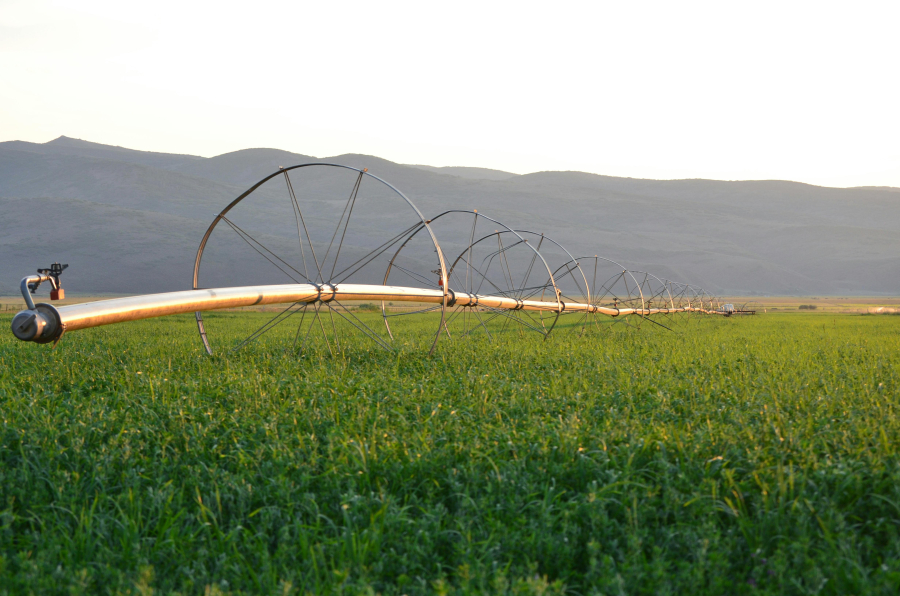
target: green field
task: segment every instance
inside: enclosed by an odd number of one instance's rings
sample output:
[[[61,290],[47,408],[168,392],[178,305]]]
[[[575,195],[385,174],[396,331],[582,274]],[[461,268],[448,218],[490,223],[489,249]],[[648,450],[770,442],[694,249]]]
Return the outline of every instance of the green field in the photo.
[[[897,594],[900,587],[900,316],[785,314],[740,318],[708,317],[673,334],[654,326],[541,337],[513,332],[486,339],[443,341],[433,357],[411,350],[379,351],[370,344],[348,345],[334,358],[318,349],[300,359],[280,342],[266,342],[234,354],[210,357],[203,353],[190,316],[73,332],[55,349],[14,341],[6,314],[0,317],[0,594],[157,593],[282,593]],[[227,313],[208,317],[221,328],[250,329],[268,315]]]

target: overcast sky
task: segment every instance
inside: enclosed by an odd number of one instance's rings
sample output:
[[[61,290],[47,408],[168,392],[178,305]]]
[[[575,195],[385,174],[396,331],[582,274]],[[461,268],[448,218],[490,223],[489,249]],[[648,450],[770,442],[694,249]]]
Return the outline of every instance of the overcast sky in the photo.
[[[507,2],[167,2],[0,0],[0,140],[48,141],[60,135],[147,150],[211,156],[248,147],[274,147],[319,157],[363,152],[403,163],[480,166],[522,173],[543,170],[579,170],[611,175],[650,178],[786,179],[831,186],[900,185],[900,2],[593,2],[589,3]]]

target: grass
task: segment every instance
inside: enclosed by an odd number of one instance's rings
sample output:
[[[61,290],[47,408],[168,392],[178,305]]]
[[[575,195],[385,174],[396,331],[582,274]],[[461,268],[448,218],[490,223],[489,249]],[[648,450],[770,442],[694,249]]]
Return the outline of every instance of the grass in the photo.
[[[900,588],[900,375],[900,318],[805,314],[706,320],[676,335],[650,326],[638,332],[562,333],[543,343],[535,334],[443,342],[433,357],[405,349],[391,354],[360,343],[331,358],[317,351],[299,359],[272,342],[229,355],[204,356],[189,316],[73,332],[55,349],[16,342],[8,332],[0,333],[0,594],[157,593],[274,593],[895,594]],[[254,328],[266,314],[219,314],[220,328]]]

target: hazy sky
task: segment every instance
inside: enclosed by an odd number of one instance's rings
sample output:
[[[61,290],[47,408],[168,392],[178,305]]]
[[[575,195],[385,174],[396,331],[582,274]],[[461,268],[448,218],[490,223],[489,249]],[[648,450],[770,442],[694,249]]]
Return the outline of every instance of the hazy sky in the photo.
[[[555,169],[649,178],[786,179],[831,186],[900,185],[900,2],[593,2],[589,3],[507,2],[149,2],[0,0],[0,140],[47,141],[61,135],[141,149],[211,156],[247,147],[274,147],[317,156],[365,152],[403,163],[480,166],[519,172]]]

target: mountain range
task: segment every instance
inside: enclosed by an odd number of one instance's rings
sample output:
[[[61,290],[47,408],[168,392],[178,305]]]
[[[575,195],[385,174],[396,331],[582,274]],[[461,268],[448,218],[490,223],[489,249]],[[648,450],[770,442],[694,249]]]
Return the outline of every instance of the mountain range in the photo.
[[[310,162],[329,162],[364,168],[403,191],[426,216],[451,208],[476,209],[515,228],[542,232],[562,243],[575,255],[602,255],[633,268],[701,286],[719,295],[887,295],[900,293],[900,189],[885,187],[830,188],[786,181],[646,180],[574,172],[548,171],[521,175],[476,167],[438,167],[400,164],[372,156],[352,154],[321,158],[273,149],[246,149],[212,157],[147,152],[63,137],[46,143],[0,142],[0,295],[15,295],[21,277],[57,260],[71,264],[63,279],[68,292],[94,295],[161,292],[189,288],[197,246],[211,220],[228,203],[261,178],[285,166]]]

